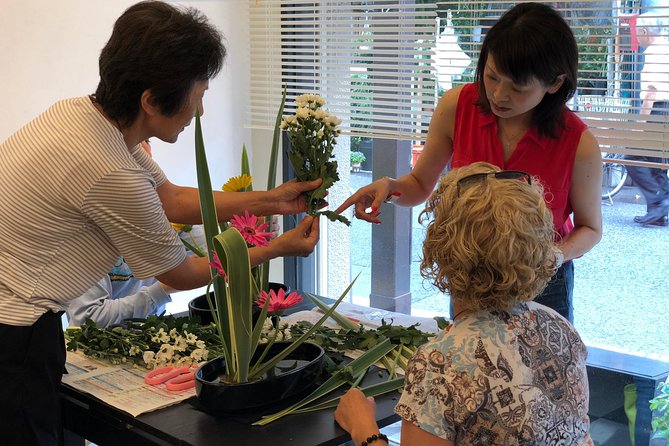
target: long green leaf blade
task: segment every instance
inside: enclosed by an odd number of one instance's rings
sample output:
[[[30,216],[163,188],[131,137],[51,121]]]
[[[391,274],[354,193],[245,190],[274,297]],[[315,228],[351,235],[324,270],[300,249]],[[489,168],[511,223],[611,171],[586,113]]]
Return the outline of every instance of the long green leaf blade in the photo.
[[[213,247],[212,243],[213,237],[219,233],[219,229],[215,203],[207,161],[205,147],[202,132],[200,113],[197,109],[195,120],[195,149],[196,165],[198,189],[202,220],[205,233],[205,239],[207,243],[207,255],[211,261],[213,258]],[[224,282],[220,278],[214,280],[213,286],[215,295],[220,296],[226,294]],[[228,339],[224,338],[221,339],[226,359],[231,355],[231,346]],[[214,277],[216,272],[212,269],[212,277]]]
[[[217,304],[221,317],[224,312],[227,319],[227,329],[232,349],[233,359],[226,358],[226,366],[229,361],[233,364],[228,365],[228,370],[232,373],[231,366],[234,367],[235,382],[248,382],[248,373],[251,354],[251,339],[252,323],[251,318],[253,295],[250,260],[246,242],[237,229],[231,227],[214,238],[214,246],[223,267],[230,279],[228,283],[228,292],[225,300],[217,298]]]
[[[309,395],[299,402],[275,414],[266,416],[256,422],[252,425],[264,425],[291,413],[300,408],[324,396],[348,382],[347,378],[343,376],[342,369],[333,375],[324,383]],[[395,347],[388,338],[384,340],[347,365],[346,368],[352,370],[351,375],[356,376],[377,362]]]

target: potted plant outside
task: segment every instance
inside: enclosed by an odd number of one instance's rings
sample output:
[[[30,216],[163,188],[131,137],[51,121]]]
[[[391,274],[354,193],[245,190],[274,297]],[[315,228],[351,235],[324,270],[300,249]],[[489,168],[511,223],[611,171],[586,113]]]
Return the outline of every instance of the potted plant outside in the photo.
[[[361,167],[362,163],[366,161],[366,157],[365,156],[362,152],[358,151],[352,151],[350,152],[350,156],[351,170],[354,172],[359,172]]]

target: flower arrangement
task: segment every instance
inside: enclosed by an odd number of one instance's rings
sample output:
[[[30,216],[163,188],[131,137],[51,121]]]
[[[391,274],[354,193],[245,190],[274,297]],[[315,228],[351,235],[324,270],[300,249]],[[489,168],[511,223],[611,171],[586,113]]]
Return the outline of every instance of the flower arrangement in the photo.
[[[252,359],[257,348],[268,312],[271,299],[266,298],[255,326],[252,320],[252,310],[254,303],[262,290],[255,279],[252,271],[248,249],[248,241],[237,228],[231,225],[221,231],[218,221],[207,163],[200,118],[197,114],[195,120],[195,145],[198,186],[203,223],[206,239],[212,242],[206,247],[212,269],[212,278],[205,294],[209,302],[227,368],[225,380],[230,383],[245,383],[259,378],[290,354],[330,317],[339,303],[344,299],[352,285],[347,288],[337,301],[312,328],[297,339],[279,353],[270,358],[265,355],[269,350],[273,342],[268,343],[263,354],[261,363],[252,364]],[[265,229],[261,226],[255,226],[252,239]],[[247,158],[242,155],[242,170],[248,170],[248,162],[243,161]],[[213,288],[213,302],[209,292]],[[276,117],[279,123],[280,114]]]
[[[286,131],[292,148],[287,154],[296,176],[299,181],[308,181],[322,178],[323,182],[320,187],[307,193],[308,213],[313,216],[324,215],[332,221],[340,221],[350,226],[350,220],[332,211],[318,211],[324,205],[327,191],[339,178],[337,170],[337,163],[334,159],[333,151],[340,133],[339,125],[342,121],[322,108],[326,102],[321,96],[314,94],[302,94],[295,99],[296,110],[293,115],[285,117],[280,124],[280,128]]]

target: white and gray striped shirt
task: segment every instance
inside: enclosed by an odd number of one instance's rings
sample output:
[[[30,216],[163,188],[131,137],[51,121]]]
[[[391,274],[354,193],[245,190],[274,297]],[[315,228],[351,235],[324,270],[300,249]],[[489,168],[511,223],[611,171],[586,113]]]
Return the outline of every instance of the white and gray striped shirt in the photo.
[[[186,257],[185,249],[165,216],[156,188],[166,181],[164,173],[139,146],[129,151],[121,133],[96,110],[88,96],[59,101],[0,145],[0,302],[0,323],[21,326],[31,325],[46,311],[63,309],[63,304],[82,295],[102,277],[122,254],[137,278],[146,278],[161,274],[179,265]]]

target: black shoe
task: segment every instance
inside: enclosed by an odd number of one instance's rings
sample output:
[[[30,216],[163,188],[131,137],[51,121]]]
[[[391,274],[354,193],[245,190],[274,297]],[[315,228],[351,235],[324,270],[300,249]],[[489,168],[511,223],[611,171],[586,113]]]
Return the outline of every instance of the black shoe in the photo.
[[[659,226],[669,226],[669,221],[667,216],[665,216],[655,220],[651,220],[647,218],[648,214],[645,216],[638,216],[634,217],[634,222],[640,224],[644,226],[650,225]]]
[[[665,198],[651,209],[647,213],[645,216],[638,216],[634,218],[634,222],[644,225],[651,224],[656,224],[656,222],[664,221],[664,220],[669,212],[669,198]]]

